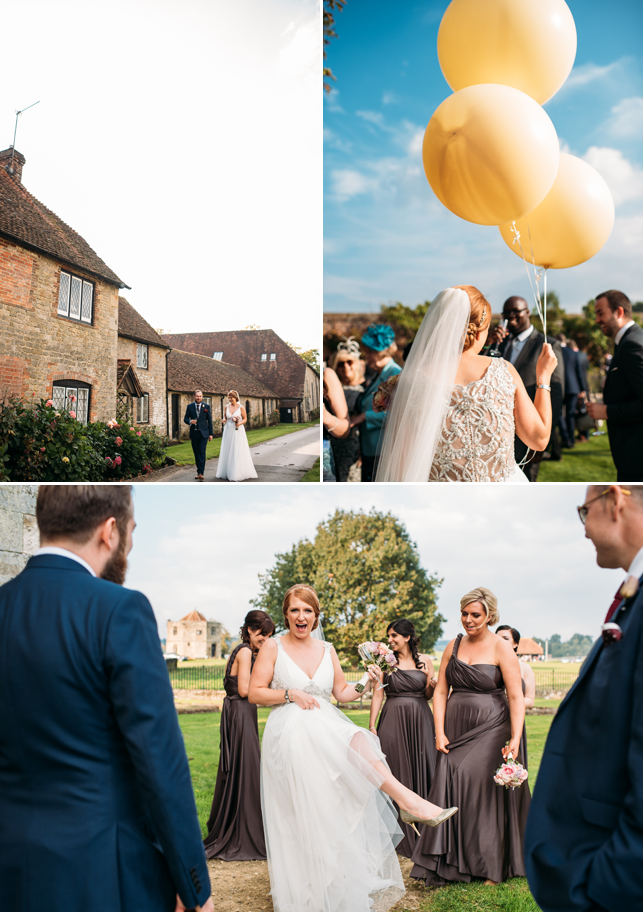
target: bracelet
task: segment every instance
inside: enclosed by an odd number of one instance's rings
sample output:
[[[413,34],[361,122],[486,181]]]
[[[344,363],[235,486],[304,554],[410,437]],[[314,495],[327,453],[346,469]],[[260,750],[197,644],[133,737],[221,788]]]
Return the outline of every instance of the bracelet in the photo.
[[[339,418],[335,416],[336,418],[335,424],[334,424],[332,428],[327,428],[328,433],[332,433],[332,431],[334,431],[338,424],[340,419]]]
[[[551,392],[551,386],[543,383],[538,383],[537,385],[537,389],[541,389],[546,390]]]

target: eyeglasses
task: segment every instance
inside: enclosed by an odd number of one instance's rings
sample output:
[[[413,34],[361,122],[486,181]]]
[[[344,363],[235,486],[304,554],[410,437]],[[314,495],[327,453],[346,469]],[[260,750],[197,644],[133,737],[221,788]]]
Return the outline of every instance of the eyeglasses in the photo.
[[[509,319],[513,317],[519,317],[523,313],[528,312],[529,308],[524,308],[517,310],[503,311],[502,315],[504,319]]]
[[[602,493],[591,499],[581,506],[577,507],[579,517],[583,525],[585,525],[588,512],[588,506],[608,494],[612,490],[609,488],[602,492]],[[621,488],[621,492],[626,495],[630,495],[632,491]]]

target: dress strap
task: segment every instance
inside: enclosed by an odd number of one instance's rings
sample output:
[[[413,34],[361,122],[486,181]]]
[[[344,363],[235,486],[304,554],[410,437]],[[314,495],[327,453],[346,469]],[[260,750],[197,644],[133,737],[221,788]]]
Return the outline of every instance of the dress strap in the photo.
[[[457,658],[459,646],[461,642],[463,635],[461,633],[456,636],[452,651],[452,657]]]

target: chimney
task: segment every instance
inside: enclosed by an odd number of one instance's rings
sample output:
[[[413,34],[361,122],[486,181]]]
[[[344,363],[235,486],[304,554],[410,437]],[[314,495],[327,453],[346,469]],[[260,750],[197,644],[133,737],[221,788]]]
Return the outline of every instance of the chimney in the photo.
[[[22,183],[22,170],[26,161],[25,157],[11,146],[0,152],[0,166],[4,168],[18,183]]]

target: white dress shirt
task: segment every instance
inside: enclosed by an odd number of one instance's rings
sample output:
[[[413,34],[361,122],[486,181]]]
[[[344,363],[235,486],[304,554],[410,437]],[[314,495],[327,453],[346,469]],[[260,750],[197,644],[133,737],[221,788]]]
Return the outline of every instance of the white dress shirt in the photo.
[[[78,555],[66,549],[54,546],[45,546],[36,550],[33,556],[47,555],[47,554],[60,556],[74,560],[80,564],[92,574],[92,576],[97,577],[96,573],[90,565],[82,558]]]
[[[629,328],[634,325],[634,321],[631,320],[623,326],[618,332],[615,337],[615,345],[618,345]]]
[[[526,341],[534,331],[534,327],[531,323],[528,328],[513,338],[510,350],[509,351],[509,359],[512,364],[514,364],[523,348]]]
[[[643,548],[641,548],[636,555],[633,560],[628,570],[628,576],[633,576],[639,579],[643,573]]]

